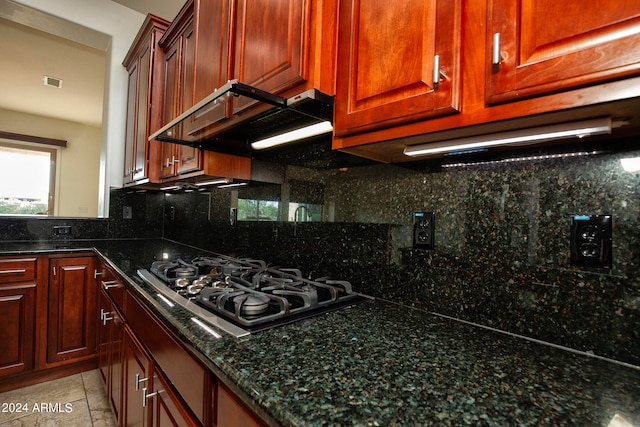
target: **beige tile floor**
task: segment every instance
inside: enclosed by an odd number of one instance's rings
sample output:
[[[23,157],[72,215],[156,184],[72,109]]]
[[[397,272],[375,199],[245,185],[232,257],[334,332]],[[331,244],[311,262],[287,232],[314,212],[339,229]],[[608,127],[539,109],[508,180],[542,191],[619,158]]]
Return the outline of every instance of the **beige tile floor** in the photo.
[[[116,426],[98,369],[56,380],[38,384],[7,392],[0,393],[0,426],[5,427],[55,427],[59,426],[72,427],[78,426],[87,427],[112,427]]]

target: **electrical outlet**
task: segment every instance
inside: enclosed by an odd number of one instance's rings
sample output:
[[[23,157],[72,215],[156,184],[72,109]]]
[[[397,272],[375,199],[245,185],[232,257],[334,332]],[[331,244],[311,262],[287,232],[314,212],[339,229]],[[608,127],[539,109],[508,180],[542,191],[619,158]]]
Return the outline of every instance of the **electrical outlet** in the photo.
[[[435,216],[434,212],[415,212],[414,215],[413,238],[413,247],[420,249],[434,249]]]
[[[132,219],[132,207],[130,206],[123,206],[123,219]]]
[[[610,269],[612,266],[612,215],[572,215],[570,248],[572,265],[580,266],[604,268]]]
[[[56,235],[71,235],[71,226],[65,225],[63,226],[53,226],[53,234]]]

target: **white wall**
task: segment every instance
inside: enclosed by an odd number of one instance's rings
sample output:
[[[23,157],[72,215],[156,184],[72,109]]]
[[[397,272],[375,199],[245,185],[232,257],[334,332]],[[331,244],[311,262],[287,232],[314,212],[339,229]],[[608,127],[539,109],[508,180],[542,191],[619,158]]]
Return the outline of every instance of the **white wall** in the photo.
[[[102,140],[100,162],[98,216],[108,216],[108,197],[110,187],[121,187],[124,161],[124,144],[127,88],[128,82],[126,71],[121,63],[146,16],[110,0],[14,0],[24,5],[67,20],[103,33],[111,37],[111,43],[107,50],[107,63],[103,115]]]
[[[67,121],[39,116],[8,110],[0,109],[0,129],[6,132],[29,135],[45,135],[50,138],[58,139],[67,141],[67,147],[58,149],[56,175],[56,186],[55,203],[53,215],[67,217],[94,217],[98,215],[99,172],[95,167],[100,157],[102,136],[100,128]]]

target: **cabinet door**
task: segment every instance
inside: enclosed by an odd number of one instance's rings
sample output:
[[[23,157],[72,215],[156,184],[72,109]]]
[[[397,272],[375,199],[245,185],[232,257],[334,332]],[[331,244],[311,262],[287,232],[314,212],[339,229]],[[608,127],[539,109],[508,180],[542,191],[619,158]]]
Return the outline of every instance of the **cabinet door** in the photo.
[[[152,56],[150,47],[146,46],[142,51],[138,61],[138,72],[137,113],[136,126],[135,147],[133,153],[133,166],[132,175],[134,181],[142,179],[147,176],[148,143],[149,127],[149,116],[151,101],[150,97],[151,79],[150,73]]]
[[[301,0],[237,0],[236,25],[234,44],[235,54],[232,78],[272,93],[278,93],[295,86],[307,80],[308,37],[310,25],[310,16],[309,1]],[[234,114],[244,109],[251,103],[244,97],[234,99]]]
[[[108,314],[112,311],[112,304],[111,302],[104,292],[98,292],[98,309],[99,319],[97,319],[97,351],[99,372],[104,383],[108,394],[109,386],[109,364],[110,338],[110,325],[104,320],[104,316]]]
[[[595,0],[587,2],[541,0],[526,2],[515,2],[508,0],[492,0],[488,2],[487,79],[486,102],[493,103],[530,97],[593,84],[640,73],[640,3],[636,0]],[[494,34],[499,34],[500,44],[495,48],[500,64],[492,64]]]
[[[50,264],[47,349],[47,363],[54,363],[92,357],[96,352],[95,316],[97,311],[96,292],[96,286],[94,276],[96,261],[95,257],[69,258],[51,259]]]
[[[194,105],[194,88],[195,66],[196,40],[194,29],[193,21],[191,21],[184,30],[181,37],[180,59],[181,63],[180,82],[180,108],[179,113],[183,112]],[[201,168],[201,155],[200,150],[186,145],[178,145],[176,152],[176,166],[178,175],[188,173]]]
[[[153,400],[152,409],[153,407],[152,424],[155,427],[179,427],[183,426],[186,427],[200,424],[187,411],[173,390],[169,382],[160,371],[155,370],[153,374],[153,391],[154,395],[148,398]]]
[[[0,285],[0,341],[2,348],[0,352],[0,377],[31,370],[34,366],[35,318],[36,309],[35,305],[36,283],[27,283],[25,284],[8,285],[6,284]]]
[[[136,61],[131,67],[129,71],[128,83],[126,127],[125,138],[125,159],[123,179],[124,185],[133,182],[134,156],[134,151],[136,150],[135,141],[136,134],[135,123],[137,112],[138,66]]]
[[[164,80],[164,104],[163,123],[168,123],[179,115],[177,108],[177,104],[179,100],[179,69],[180,63],[179,40],[167,49],[165,53]],[[169,178],[175,176],[176,172],[176,168],[174,163],[176,152],[176,144],[166,143],[162,143],[160,159],[161,163],[160,168],[160,178]]]
[[[114,305],[113,301],[109,297],[104,289],[98,293],[99,318],[97,331],[98,345],[98,360],[100,373],[105,383],[108,398],[116,419],[120,423],[122,416],[122,379],[124,322],[119,312]]]
[[[459,107],[460,21],[460,0],[449,1],[439,0],[418,1],[406,0],[390,3],[384,0],[351,0],[340,2],[338,38],[338,49],[335,110],[335,135],[341,136],[457,112]]]
[[[265,425],[256,417],[255,417],[240,404],[233,394],[223,386],[219,384],[218,388],[217,399],[216,424],[217,427],[259,427]]]
[[[125,327],[123,353],[123,389],[122,426],[147,426],[151,415],[150,406],[143,406],[143,401],[142,388],[151,386],[151,376],[152,362],[146,351],[142,347],[129,329]]]

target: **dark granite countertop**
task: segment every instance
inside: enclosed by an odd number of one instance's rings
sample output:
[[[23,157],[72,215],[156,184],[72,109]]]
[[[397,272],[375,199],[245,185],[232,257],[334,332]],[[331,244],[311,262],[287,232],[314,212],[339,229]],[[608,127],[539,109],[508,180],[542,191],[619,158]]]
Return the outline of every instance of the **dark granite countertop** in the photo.
[[[253,399],[253,405],[282,425],[303,426],[484,425],[488,426],[525,425],[609,426],[614,419],[626,426],[640,426],[640,369],[582,355],[379,300],[362,303],[354,307],[255,334],[246,338],[234,339],[226,335],[215,338],[191,320],[191,315],[178,306],[169,307],[139,280],[135,273],[138,268],[147,268],[154,259],[192,254],[198,249],[161,240],[83,241],[61,250],[79,250],[94,247],[130,279],[131,284],[183,339],[187,345],[199,352],[204,361]],[[6,254],[53,250],[42,243],[31,245],[0,243],[0,252]]]

